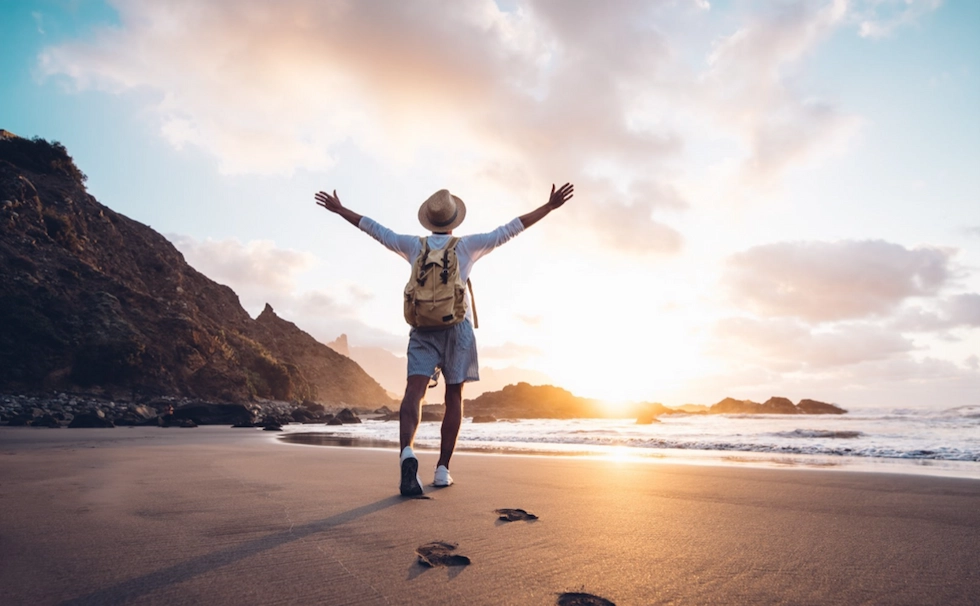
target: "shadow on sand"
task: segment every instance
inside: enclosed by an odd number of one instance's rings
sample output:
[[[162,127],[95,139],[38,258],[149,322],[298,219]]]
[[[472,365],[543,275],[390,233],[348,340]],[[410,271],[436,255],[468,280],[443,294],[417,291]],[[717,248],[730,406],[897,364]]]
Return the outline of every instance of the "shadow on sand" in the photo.
[[[62,606],[111,605],[130,603],[141,597],[159,589],[185,581],[260,553],[349,522],[366,515],[374,513],[407,501],[399,496],[393,496],[319,520],[278,532],[212,553],[196,557],[184,562],[125,581],[89,594],[61,602]]]

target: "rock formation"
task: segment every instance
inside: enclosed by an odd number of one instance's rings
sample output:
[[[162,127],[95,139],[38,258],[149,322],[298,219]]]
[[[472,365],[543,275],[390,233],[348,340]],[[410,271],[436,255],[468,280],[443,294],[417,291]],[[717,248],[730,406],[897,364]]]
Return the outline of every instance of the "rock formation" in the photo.
[[[179,251],[159,233],[100,204],[84,189],[85,178],[61,144],[20,138],[5,132],[0,137],[0,392],[45,394],[58,390],[129,400],[166,396],[187,397],[216,402],[239,402],[262,398],[276,400],[314,400],[373,408],[391,402],[384,390],[355,363],[324,346],[292,324],[277,317],[269,306],[257,320],[250,318],[231,289],[214,282],[188,265]]]

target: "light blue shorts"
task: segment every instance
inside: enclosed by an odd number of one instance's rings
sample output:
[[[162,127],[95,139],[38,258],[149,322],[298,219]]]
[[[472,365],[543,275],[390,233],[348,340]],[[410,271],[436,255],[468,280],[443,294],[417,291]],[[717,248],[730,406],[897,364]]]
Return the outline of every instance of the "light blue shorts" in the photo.
[[[468,319],[448,328],[432,331],[424,331],[411,328],[407,354],[408,360],[408,376],[421,375],[436,379],[440,370],[449,385],[479,380],[479,369],[476,342],[473,327]]]

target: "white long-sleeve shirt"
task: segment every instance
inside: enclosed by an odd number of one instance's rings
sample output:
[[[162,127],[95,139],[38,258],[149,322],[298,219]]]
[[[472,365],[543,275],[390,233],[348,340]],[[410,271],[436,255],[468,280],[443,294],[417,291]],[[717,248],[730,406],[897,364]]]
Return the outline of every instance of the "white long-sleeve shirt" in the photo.
[[[479,234],[473,234],[461,237],[456,247],[461,281],[465,284],[476,261],[494,249],[510,240],[524,230],[524,225],[518,217],[490,232]],[[422,245],[419,236],[398,234],[367,217],[362,217],[357,227],[412,264],[422,251]],[[427,239],[431,250],[440,250],[447,245],[452,236],[445,234],[430,234]],[[466,317],[472,322],[472,306],[467,292]]]

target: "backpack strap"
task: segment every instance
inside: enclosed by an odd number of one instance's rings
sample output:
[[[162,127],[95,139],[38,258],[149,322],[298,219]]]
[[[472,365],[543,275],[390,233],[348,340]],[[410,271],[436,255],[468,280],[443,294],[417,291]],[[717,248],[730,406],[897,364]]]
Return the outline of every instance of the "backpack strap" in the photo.
[[[473,312],[474,328],[478,328],[479,326],[474,294],[471,280],[468,277],[466,284],[470,294],[471,308]],[[445,250],[453,249],[454,253],[456,246],[461,239],[458,237],[452,237],[448,243]],[[444,258],[444,267],[446,266],[447,262],[445,255]],[[458,266],[458,257],[457,259],[457,268]]]
[[[479,327],[478,321],[478,317],[475,303],[475,299],[473,293],[473,289],[471,280],[468,277],[467,282],[467,286],[469,290],[470,294],[471,302],[471,307],[473,312],[474,320],[474,329]]]
[[[428,239],[424,236],[420,238],[422,246],[422,250],[416,262],[418,267],[417,273],[415,277],[416,281],[419,286],[424,286],[425,280],[426,279],[424,275],[425,271],[425,265],[427,261],[427,257],[429,252]]]

